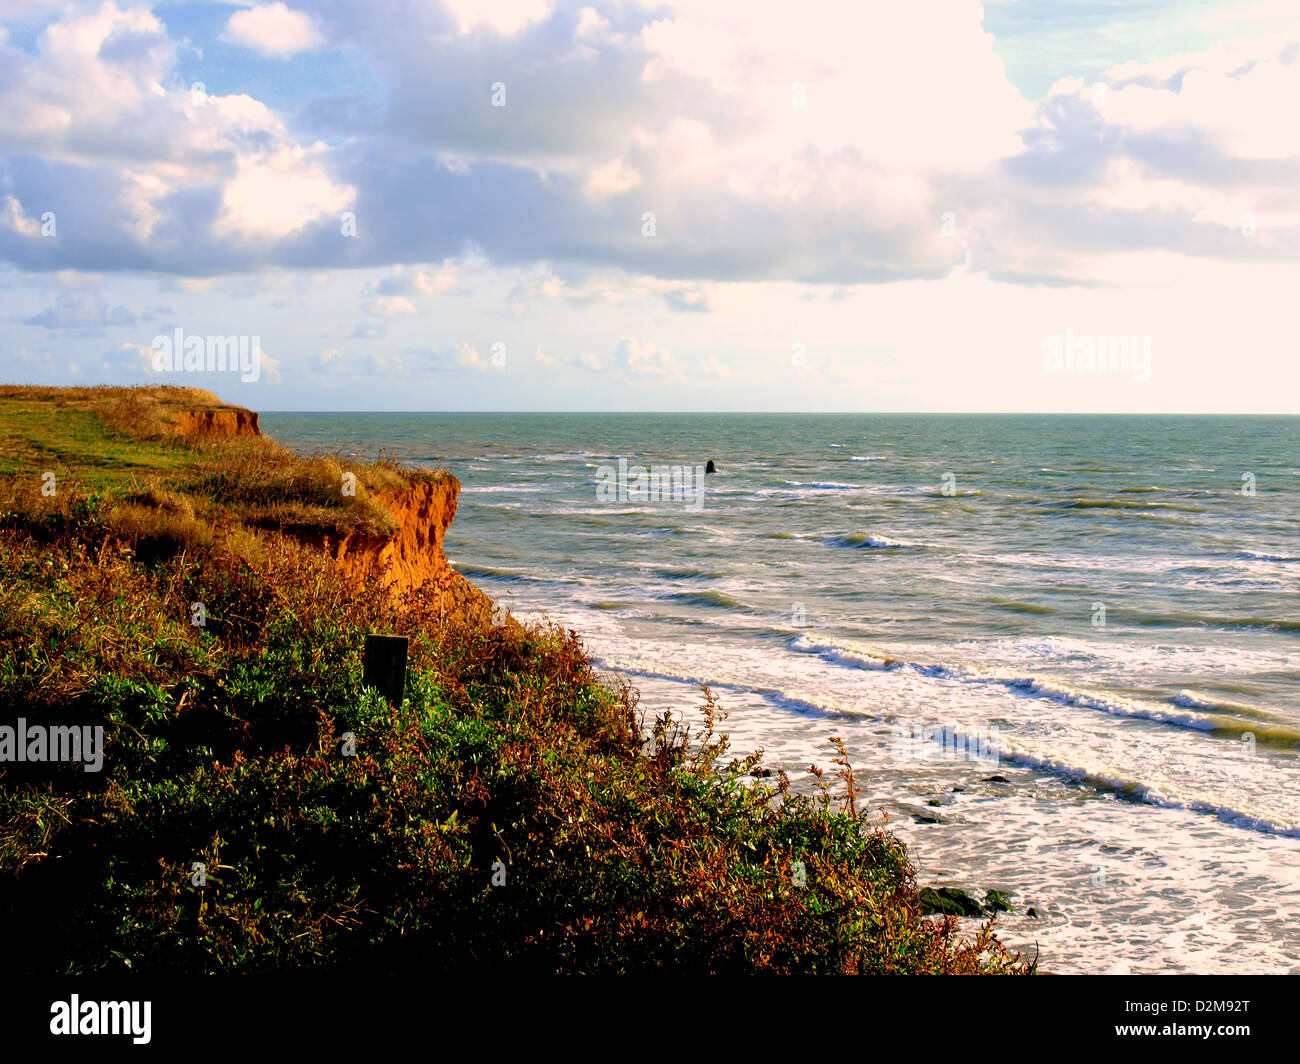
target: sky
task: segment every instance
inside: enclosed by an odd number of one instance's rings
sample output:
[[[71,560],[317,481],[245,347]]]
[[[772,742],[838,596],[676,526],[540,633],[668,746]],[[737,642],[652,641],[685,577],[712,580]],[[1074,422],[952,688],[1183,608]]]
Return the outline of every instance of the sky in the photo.
[[[0,381],[43,384],[160,383],[199,386],[254,410],[986,411],[1300,413],[1300,6],[1292,0],[988,0],[696,0],[645,4],[631,0],[297,0],[271,3],[0,0]],[[178,337],[209,346],[237,337],[258,357],[243,370],[205,370],[165,356]]]

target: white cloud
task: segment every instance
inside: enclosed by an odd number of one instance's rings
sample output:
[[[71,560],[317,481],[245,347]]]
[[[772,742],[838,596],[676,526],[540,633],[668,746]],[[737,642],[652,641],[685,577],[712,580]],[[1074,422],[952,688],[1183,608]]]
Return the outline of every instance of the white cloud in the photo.
[[[119,350],[130,355],[129,360],[135,370],[152,375],[157,375],[159,371],[154,368],[154,352],[152,347],[125,342],[121,344]]]
[[[21,204],[16,197],[9,195],[4,198],[3,205],[0,209],[0,224],[25,237],[39,237],[41,233],[41,227],[39,222],[25,213]]]
[[[95,1],[51,8],[15,46],[0,33],[0,261],[0,292],[14,329],[53,350],[68,335],[129,325],[133,306],[150,329],[158,276],[184,315],[241,298],[299,329],[303,353],[382,334],[400,349],[429,351],[421,314],[436,307],[443,336],[500,336],[527,366],[614,371],[589,392],[609,398],[634,375],[638,392],[672,397],[680,375],[728,379],[727,401],[1007,407],[1196,404],[1197,395],[1240,407],[1297,394],[1285,352],[1294,329],[1285,282],[1300,260],[1300,128],[1278,103],[1300,98],[1300,51],[1282,26],[1265,41],[1238,35],[1218,49],[1120,65],[1098,76],[1108,90],[1099,104],[1085,81],[1064,79],[1034,108],[1008,82],[973,0],[872,6],[823,0],[792,9],[777,0],[721,0],[673,6],[570,4],[543,28],[552,5],[389,4],[259,5],[228,20],[250,45],[248,95],[191,94],[186,49],[144,5]],[[1067,326],[1097,335],[1135,330],[1159,337],[1156,373],[1144,391],[1115,397],[1113,381],[1043,380],[1015,360]],[[272,58],[341,40],[364,77],[345,78],[290,118],[254,96],[268,75],[299,77]],[[468,344],[440,350],[440,365],[485,369],[491,360]],[[57,301],[58,270],[95,278],[85,299]],[[519,404],[564,385],[562,373],[533,372]],[[59,240],[31,239],[45,209],[58,208]],[[364,211],[359,240],[340,235],[338,213]],[[509,107],[491,109],[487,88],[496,77],[509,83]],[[791,371],[790,344],[808,344],[807,372]],[[277,270],[304,288],[271,296]],[[558,360],[536,343],[544,336],[566,337]],[[302,77],[283,98],[295,101],[319,86]],[[639,235],[643,210],[657,213],[657,236]],[[360,302],[372,324],[338,319]],[[335,358],[340,380],[367,363]],[[148,277],[149,293],[140,299],[123,289]],[[271,33],[276,16],[297,30]]]
[[[641,184],[641,175],[637,170],[631,167],[621,158],[615,158],[609,162],[592,170],[584,185],[584,189],[588,195],[594,199],[600,200],[629,191]]]
[[[552,11],[550,0],[489,0],[443,0],[444,4],[457,17],[460,32],[465,35],[480,27],[485,27],[499,34],[512,35],[531,23],[547,17]]]
[[[415,291],[423,295],[433,295],[448,291],[455,287],[458,281],[458,270],[454,263],[448,262],[433,269],[420,268],[416,272],[411,283]]]
[[[466,342],[459,342],[454,349],[454,358],[461,366],[483,372],[503,369],[505,365],[504,360],[495,361],[491,358],[482,354],[477,347]]]
[[[624,337],[617,345],[613,353],[614,361],[633,375],[659,375],[676,376],[680,374],[676,359],[670,352],[658,347],[653,343],[642,344],[639,340],[633,337]]]
[[[280,58],[287,58],[299,52],[317,48],[323,43],[323,39],[309,15],[301,11],[291,9],[278,0],[274,3],[255,7],[235,13],[227,22],[223,39],[255,50],[265,55]]]
[[[732,371],[731,367],[721,362],[716,355],[709,355],[702,366],[703,371],[706,375],[716,377],[720,379],[726,379],[732,377]]]
[[[365,306],[365,310],[372,315],[386,317],[406,316],[415,315],[417,311],[416,307],[406,298],[402,296],[381,296]]]
[[[222,236],[234,233],[255,240],[283,238],[324,217],[338,217],[353,199],[354,190],[334,184],[319,161],[323,148],[305,149],[281,143],[270,151],[256,150],[237,155],[237,172],[224,186],[222,214],[213,226],[214,235]]]

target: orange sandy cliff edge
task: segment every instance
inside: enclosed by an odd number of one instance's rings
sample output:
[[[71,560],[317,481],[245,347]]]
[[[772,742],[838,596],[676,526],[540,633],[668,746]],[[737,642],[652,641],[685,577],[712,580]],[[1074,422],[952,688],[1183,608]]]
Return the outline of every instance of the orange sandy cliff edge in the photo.
[[[392,536],[353,532],[341,538],[298,534],[296,538],[322,549],[356,583],[376,582],[396,594],[412,591],[434,596],[444,615],[479,624],[492,624],[495,605],[491,599],[450,566],[443,551],[443,538],[456,513],[461,482],[449,473],[442,473],[431,479],[415,479],[400,489],[371,491],[371,496],[389,510],[400,526]],[[172,424],[178,433],[199,432],[233,436],[261,435],[257,412],[230,407],[219,409],[172,410]],[[504,623],[514,625],[512,617]]]
[[[210,432],[222,435],[261,435],[256,412],[238,408],[211,410],[178,410],[172,412],[172,423],[177,433]]]
[[[456,513],[460,482],[448,473],[435,480],[414,482],[399,490],[373,493],[401,524],[397,533],[389,537],[353,532],[339,540],[324,539],[320,545],[348,575],[360,582],[375,581],[397,593],[418,590],[423,594],[435,596],[445,614],[481,624],[492,623],[493,601],[449,565],[443,550],[443,538]]]

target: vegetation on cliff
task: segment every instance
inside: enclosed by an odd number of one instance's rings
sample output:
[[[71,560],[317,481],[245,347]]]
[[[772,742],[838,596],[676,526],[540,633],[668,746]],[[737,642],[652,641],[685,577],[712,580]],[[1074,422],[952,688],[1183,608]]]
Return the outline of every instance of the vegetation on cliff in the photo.
[[[303,968],[409,972],[497,965],[558,972],[618,971],[943,973],[1024,970],[985,928],[964,941],[952,919],[925,917],[903,846],[858,808],[856,783],[840,747],[836,772],[813,797],[751,780],[758,759],[728,759],[718,706],[706,690],[700,731],[640,718],[634,691],[595,675],[575,633],[546,626],[492,625],[457,600],[352,571],[321,546],[340,536],[394,537],[392,491],[446,476],[350,462],[360,490],[342,496],[338,459],[294,457],[259,436],[176,435],[166,411],[197,400],[162,389],[76,398],[78,447],[53,448],[43,408],[60,397],[0,391],[7,455],[0,507],[0,695],[4,716],[104,726],[108,744],[101,773],[70,764],[0,763],[0,899],[8,967],[30,973],[254,971]],[[362,685],[361,652],[367,632],[397,632],[411,639],[407,691],[396,708]],[[57,493],[41,494],[44,470],[56,471]],[[193,604],[204,604],[204,625],[193,624]],[[138,403],[158,416],[130,418]]]

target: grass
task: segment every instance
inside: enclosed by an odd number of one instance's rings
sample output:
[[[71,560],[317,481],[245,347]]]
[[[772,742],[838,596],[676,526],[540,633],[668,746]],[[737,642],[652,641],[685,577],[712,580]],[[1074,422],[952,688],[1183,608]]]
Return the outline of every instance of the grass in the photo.
[[[320,970],[408,974],[496,966],[544,972],[713,972],[962,973],[1033,971],[1001,947],[990,923],[964,940],[954,919],[926,916],[903,845],[858,809],[856,782],[839,741],[827,737],[833,766],[814,795],[792,794],[787,779],[753,783],[758,758],[729,758],[721,707],[705,688],[697,730],[640,715],[634,690],[596,675],[575,633],[550,626],[491,628],[446,619],[417,594],[402,599],[343,580],[327,558],[271,521],[277,490],[291,490],[290,505],[342,511],[313,478],[334,475],[327,459],[298,460],[265,443],[172,440],[178,462],[146,486],[111,478],[44,497],[21,475],[5,482],[0,500],[0,700],[10,718],[104,725],[107,740],[102,773],[64,764],[0,764],[0,904],[10,968],[23,974]],[[360,682],[364,635],[381,630],[410,638],[409,672],[401,706],[391,706]],[[373,487],[410,474],[385,464],[356,470]],[[133,444],[106,429],[101,453]],[[206,624],[191,624],[193,602],[205,603]]]
[[[0,475],[19,476],[48,470],[75,480],[80,487],[94,489],[120,485],[140,472],[163,473],[183,467],[190,459],[190,448],[176,445],[168,429],[169,414],[179,409],[216,409],[224,406],[213,393],[191,388],[158,387],[133,389],[102,387],[70,388],[0,385]]]
[[[305,539],[340,538],[354,532],[384,537],[396,531],[397,520],[375,495],[418,479],[437,479],[446,473],[404,470],[388,462],[362,463],[327,454],[300,457],[263,436],[231,437],[201,432],[179,433],[172,421],[180,410],[230,410],[214,394],[199,389],[167,387],[65,389],[0,385],[0,475],[10,478],[10,494],[30,506],[51,472],[58,495],[92,497],[113,507],[107,530],[156,557],[208,547],[218,538],[244,537],[253,530],[287,531]],[[356,474],[355,494],[343,493],[344,472]]]

